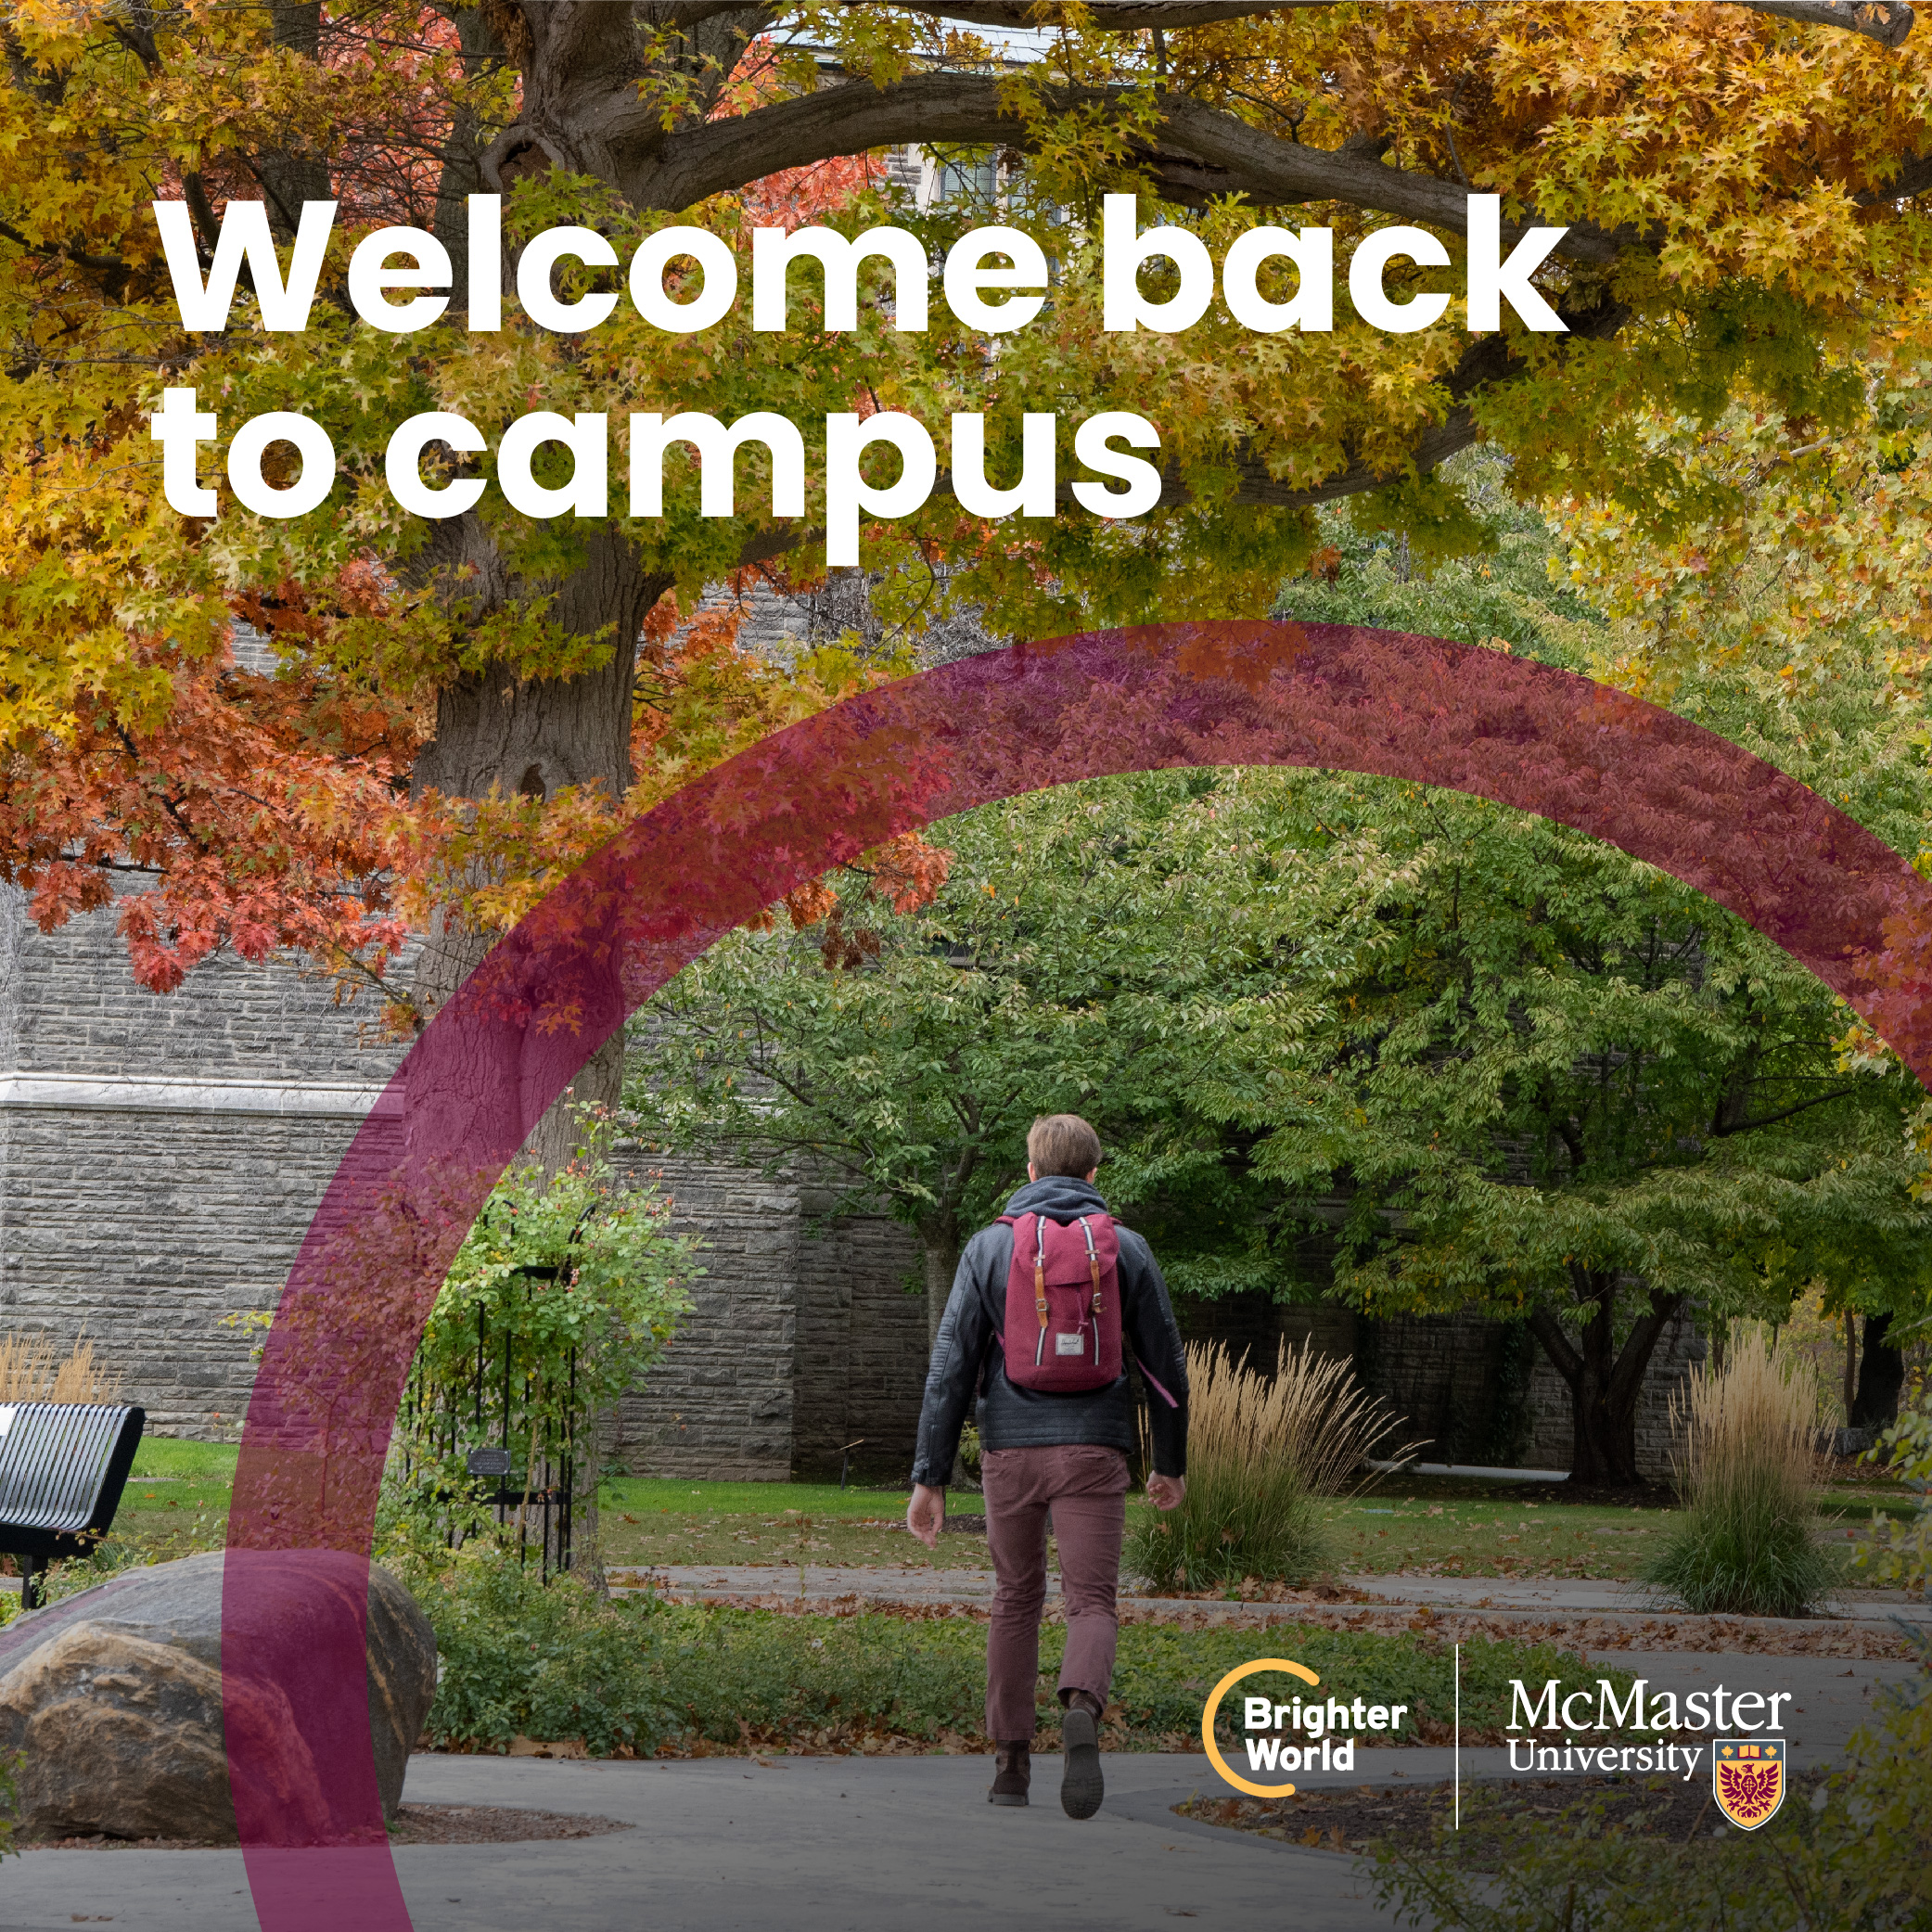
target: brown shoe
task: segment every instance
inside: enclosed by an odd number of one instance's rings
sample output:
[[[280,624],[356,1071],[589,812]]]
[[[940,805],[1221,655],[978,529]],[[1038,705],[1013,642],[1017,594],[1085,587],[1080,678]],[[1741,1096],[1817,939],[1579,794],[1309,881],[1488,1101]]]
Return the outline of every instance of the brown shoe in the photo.
[[[989,1792],[989,1802],[997,1806],[1028,1807],[1030,1774],[1030,1740],[998,1743],[995,1753],[996,1774]]]
[[[1089,1692],[1076,1690],[1068,1695],[1063,1719],[1064,1768],[1061,1798],[1066,1814],[1079,1821],[1093,1817],[1100,1808],[1104,1795],[1104,1782],[1098,1748],[1098,1725],[1102,1713],[1099,1700]]]

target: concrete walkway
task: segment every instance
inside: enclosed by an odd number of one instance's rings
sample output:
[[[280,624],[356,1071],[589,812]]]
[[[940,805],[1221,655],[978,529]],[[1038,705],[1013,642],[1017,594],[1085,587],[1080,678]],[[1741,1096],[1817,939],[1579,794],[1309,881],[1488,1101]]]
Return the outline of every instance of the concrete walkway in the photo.
[[[1734,1653],[1655,1653],[1625,1649],[1585,1652],[1592,1664],[1628,1672],[1645,1681],[1648,1695],[1671,1691],[1681,1702],[1690,1692],[1789,1692],[1793,1701],[1780,1706],[1781,1734],[1790,1743],[1794,1764],[1799,1767],[1837,1760],[1853,1733],[1881,1715],[1880,1704],[1887,1689],[1904,1686],[1922,1673],[1912,1662]],[[1473,1756],[1465,1752],[1465,1776]]]
[[[496,1846],[404,1848],[395,1855],[409,1909],[419,1932],[980,1932],[1003,1925],[1093,1932],[1171,1926],[1183,1919],[1230,1932],[1282,1924],[1287,1900],[1298,1932],[1362,1932],[1388,1926],[1348,1858],[1190,1824],[1169,1810],[1194,1791],[1219,1788],[1205,1758],[1133,1755],[1107,1759],[1108,1801],[1095,1819],[1076,1824],[1057,1806],[1057,1759],[1041,1764],[1039,1801],[1022,1812],[987,1805],[989,1758],[712,1759],[615,1764],[419,1756],[412,1760],[405,1795],[413,1802],[516,1805],[624,1818],[638,1829],[588,1839]],[[110,1922],[118,1932],[255,1932],[238,1852],[45,1851],[8,1861],[0,1898],[0,1932],[67,1932],[79,1921]],[[1350,1783],[1378,1775],[1445,1773],[1448,1753],[1367,1753]],[[313,1853],[318,1900],[329,1895],[328,1853]],[[1369,1758],[1402,1760],[1373,1771]]]
[[[1344,1587],[1398,1603],[1449,1607],[1530,1611],[1544,1615],[1682,1615],[1637,1583],[1597,1580],[1457,1577],[1394,1573],[1380,1575],[1355,1575],[1337,1580]],[[1932,1601],[1900,1590],[1843,1591],[1822,1605],[1819,1619],[1773,1620],[1887,1622],[1895,1618],[1932,1628]]]
[[[909,1564],[890,1567],[708,1565],[609,1569],[616,1588],[655,1587],[675,1599],[773,1596],[797,1601],[832,1603],[855,1599],[917,1605],[989,1604],[994,1588],[992,1569]],[[1337,1587],[1356,1601],[1522,1616],[1541,1619],[1567,1616],[1638,1619],[1686,1614],[1661,1608],[1638,1585],[1612,1580],[1464,1578],[1393,1573],[1338,1578]],[[1932,1602],[1898,1591],[1843,1592],[1818,1619],[1763,1620],[1793,1624],[1851,1622],[1887,1625],[1895,1619],[1932,1630]],[[1145,1597],[1129,1593],[1122,1600],[1154,1613],[1279,1614],[1301,1605],[1334,1606],[1312,1593],[1265,1604],[1230,1604],[1215,1599]],[[1058,1595],[1058,1577],[1049,1577],[1049,1595]]]
[[[1202,1755],[1121,1754],[1107,1758],[1107,1799],[1097,1819],[1076,1824],[1057,1808],[1057,1758],[1039,1760],[1035,1805],[1019,1812],[986,1805],[987,1757],[803,1758],[774,1756],[619,1763],[416,1755],[404,1791],[411,1803],[515,1806],[621,1818],[636,1829],[584,1840],[402,1849],[395,1856],[409,1910],[421,1932],[979,1932],[1011,1918],[1014,1897],[1030,1900],[1017,1925],[1106,1932],[1192,1921],[1226,1930],[1292,1922],[1298,1932],[1368,1932],[1390,1926],[1352,1860],[1217,1829],[1172,1815],[1175,1802],[1225,1790]],[[120,1932],[256,1932],[239,1853],[32,1850],[7,1863],[0,1891],[0,1932],[63,1932],[76,1923],[109,1923]],[[1867,1716],[1880,1687],[1910,1677],[1913,1666],[1820,1658],[1701,1655],[1644,1658],[1651,1689],[1792,1691],[1785,1729],[1798,1768],[1829,1760]],[[1302,1787],[1449,1779],[1450,1750],[1362,1750],[1353,1772],[1298,1773]],[[318,1927],[345,1925],[328,1853],[313,1853]],[[1465,1750],[1464,1782],[1511,1774],[1505,1750]],[[1607,1652],[1601,1662],[1629,1668],[1629,1652]]]

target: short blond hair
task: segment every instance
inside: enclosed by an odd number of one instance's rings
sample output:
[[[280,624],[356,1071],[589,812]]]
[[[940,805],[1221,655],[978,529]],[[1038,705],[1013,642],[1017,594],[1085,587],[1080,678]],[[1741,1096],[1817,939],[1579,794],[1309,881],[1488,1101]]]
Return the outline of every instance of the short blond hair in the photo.
[[[1097,1169],[1104,1154],[1097,1132],[1084,1119],[1069,1113],[1036,1118],[1027,1136],[1027,1157],[1040,1176],[1056,1175],[1084,1178]]]

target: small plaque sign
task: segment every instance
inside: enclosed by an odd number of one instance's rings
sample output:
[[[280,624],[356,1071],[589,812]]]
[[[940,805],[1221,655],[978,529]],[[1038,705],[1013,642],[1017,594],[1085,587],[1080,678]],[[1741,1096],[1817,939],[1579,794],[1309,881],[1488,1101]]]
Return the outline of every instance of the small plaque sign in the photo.
[[[512,1470],[512,1457],[509,1450],[502,1447],[491,1448],[471,1449],[467,1457],[467,1469],[471,1476],[501,1478],[508,1477]]]

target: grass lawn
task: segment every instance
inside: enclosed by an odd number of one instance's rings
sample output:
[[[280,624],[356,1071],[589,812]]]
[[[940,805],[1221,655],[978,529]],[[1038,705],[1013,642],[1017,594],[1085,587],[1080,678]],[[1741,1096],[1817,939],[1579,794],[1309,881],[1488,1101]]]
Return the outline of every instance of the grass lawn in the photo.
[[[1508,1576],[1618,1580],[1635,1576],[1671,1521],[1669,1511],[1537,1503],[1482,1495],[1432,1499],[1405,1492],[1333,1503],[1324,1510],[1337,1574],[1405,1572],[1455,1576]]]
[[[905,1493],[810,1491],[801,1485],[621,1483],[609,1485],[604,1523],[607,1561],[655,1565],[889,1565],[984,1567],[989,1560],[983,1536],[949,1533],[930,1555],[902,1528]],[[1473,1499],[1434,1500],[1404,1494],[1335,1502],[1324,1508],[1334,1574],[1406,1572],[1435,1574],[1619,1579],[1635,1575],[1670,1518],[1665,1512]],[[949,1496],[953,1513],[979,1512],[979,1497]]]
[[[1337,1574],[1407,1572],[1437,1575],[1627,1580],[1637,1577],[1676,1519],[1670,1506],[1571,1504],[1551,1500],[1561,1489],[1434,1477],[1388,1485],[1375,1492],[1332,1503],[1324,1512],[1337,1559]],[[1902,1518],[1914,1513],[1917,1498],[1899,1485],[1832,1485],[1821,1503],[1823,1534],[1828,1542],[1849,1543],[1868,1529],[1874,1510]]]
[[[234,1445],[145,1437],[140,1446],[116,1516],[113,1539],[152,1547],[154,1562],[222,1544],[238,1449]]]
[[[1525,1500],[1524,1486],[1435,1477],[1330,1503],[1324,1509],[1335,1574],[1411,1572],[1439,1575],[1628,1580],[1637,1575],[1673,1520],[1670,1510]],[[607,1485],[605,1528],[607,1561],[655,1565],[828,1565],[982,1567],[989,1561],[982,1537],[947,1534],[931,1555],[902,1529],[905,1491],[839,1490],[831,1485],[720,1484],[630,1478]],[[1916,1500],[1902,1489],[1863,1487],[1830,1491],[1823,1507],[1832,1541],[1850,1540],[1868,1524],[1874,1507],[1910,1516]],[[962,1491],[948,1498],[953,1514],[980,1513],[980,1498]],[[1538,1485],[1535,1494],[1547,1499],[1551,1486]]]
[[[1453,1478],[1416,1478],[1325,1505],[1334,1574],[1410,1572],[1442,1575],[1626,1580],[1636,1576],[1673,1521],[1668,1508],[1563,1503],[1559,1489]],[[983,1535],[952,1532],[931,1555],[903,1530],[905,1491],[813,1483],[709,1482],[621,1477],[602,1491],[606,1558],[615,1564],[917,1567],[981,1567],[989,1562]],[[160,1557],[220,1544],[237,1453],[235,1446],[148,1438],[142,1444],[117,1518],[116,1538],[138,1542]],[[1832,1484],[1822,1505],[1828,1541],[1849,1543],[1868,1527],[1874,1509],[1904,1518],[1916,1508],[1916,1497],[1898,1486],[1854,1481]],[[979,1516],[984,1507],[978,1494],[960,1491],[948,1499],[954,1516]]]
[[[989,1562],[984,1537],[962,1532],[943,1535],[937,1554],[930,1554],[902,1528],[909,1491],[803,1483],[717,1483],[629,1478],[609,1481],[601,1493],[606,1560],[617,1564],[681,1565],[724,1564],[983,1567]],[[949,1496],[949,1514],[981,1514],[980,1497],[962,1492]]]

